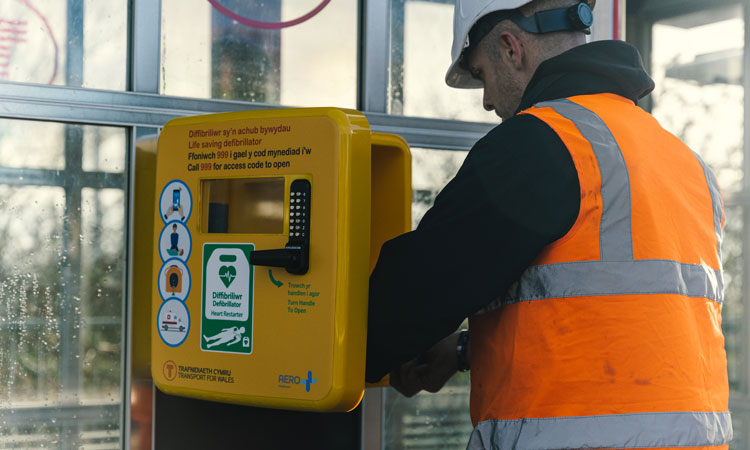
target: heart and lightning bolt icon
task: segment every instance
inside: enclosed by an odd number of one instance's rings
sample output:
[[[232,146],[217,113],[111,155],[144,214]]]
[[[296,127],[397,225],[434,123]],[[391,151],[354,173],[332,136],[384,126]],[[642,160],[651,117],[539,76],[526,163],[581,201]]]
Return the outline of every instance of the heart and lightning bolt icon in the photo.
[[[219,270],[219,277],[227,289],[230,286],[237,276],[237,272],[235,266],[221,266]]]

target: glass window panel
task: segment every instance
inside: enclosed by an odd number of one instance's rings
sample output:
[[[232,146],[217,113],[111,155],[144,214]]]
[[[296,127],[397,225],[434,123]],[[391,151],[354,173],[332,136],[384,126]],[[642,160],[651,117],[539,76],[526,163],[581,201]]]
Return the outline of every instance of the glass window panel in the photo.
[[[457,89],[448,87],[443,79],[451,61],[453,14],[453,0],[391,0],[391,71],[389,112],[393,114],[488,122],[500,122],[494,112],[486,112],[482,106],[482,89]]]
[[[750,442],[749,430],[744,425],[750,417],[746,393],[748,380],[747,365],[747,356],[748,348],[745,311],[745,301],[743,297],[743,273],[744,267],[743,246],[744,224],[746,217],[746,208],[739,206],[725,208],[726,219],[724,230],[724,239],[722,247],[722,256],[724,267],[725,295],[722,316],[722,329],[725,337],[730,395],[730,407],[732,414],[734,433],[734,438],[730,446],[731,449],[747,449]]]
[[[210,2],[203,0],[162,0],[162,67],[161,92],[170,95],[241,100],[274,104],[305,106],[332,105],[346,107],[356,107],[357,37],[357,2],[330,2],[317,14],[295,25],[283,26],[279,22],[297,22],[321,4],[320,0],[217,0]],[[213,3],[241,17],[234,20],[220,13]],[[262,29],[254,22],[263,22],[272,29]]]
[[[452,450],[461,450],[465,449],[473,427],[469,415],[469,372],[456,374],[437,394],[422,392],[410,398],[405,397],[390,387],[384,390],[383,450],[435,449]]]
[[[100,0],[85,0],[83,7],[84,18],[83,27],[83,87],[114,90],[125,90],[127,77],[127,36],[128,6],[132,2],[125,0],[111,0],[104,2]],[[68,0],[70,4],[81,0]]]
[[[105,2],[90,0],[70,0],[66,1],[48,0],[0,0],[0,4],[3,14],[0,30],[0,80],[121,90],[125,90],[127,65],[127,28],[128,4],[126,0]],[[68,21],[69,16],[77,19]]]
[[[459,373],[451,379],[441,391],[435,394],[421,393],[411,398],[406,398],[390,387],[384,391],[384,405],[383,446],[384,450],[420,449],[430,448],[451,449],[465,449],[472,427],[469,414],[469,373]],[[436,196],[457,172],[466,156],[467,152],[412,148],[412,182],[413,192],[412,215],[413,228],[417,225],[426,211],[431,207]]]
[[[81,353],[84,395],[88,400],[105,404],[118,404],[120,400],[120,360],[121,356],[123,276],[125,272],[125,201],[124,191],[120,189],[98,189],[84,188],[82,194],[81,225],[81,269],[85,276],[82,280],[81,292],[82,324],[81,333],[82,349]],[[116,424],[117,414],[111,420]]]
[[[685,16],[678,16],[657,23],[653,26],[652,73],[656,86],[653,96],[653,113],[663,126],[675,134],[702,156],[715,172],[725,193],[738,191],[742,188],[744,93],[742,82],[742,59],[744,43],[744,24],[741,7],[718,8],[727,10],[725,14],[707,10]],[[722,19],[714,22],[713,17]]]
[[[25,169],[34,186],[26,186],[24,177],[19,177],[12,185],[0,184],[0,425],[0,448],[87,448],[94,444],[101,448],[118,448],[120,444],[124,286],[126,267],[126,217],[125,178],[84,176],[81,161],[83,147],[109,144],[86,140],[85,134],[95,131],[96,127],[16,121],[10,121],[19,135],[38,136],[37,127],[43,125],[62,127],[51,147],[59,148],[65,159],[64,169],[52,174],[43,170]],[[99,129],[101,136],[120,135],[121,150],[111,152],[114,166],[125,168],[125,129]],[[21,140],[20,152],[32,153],[37,150]]]
[[[58,169],[64,169],[65,165],[64,156],[64,136],[65,128],[63,124],[55,123],[0,119],[0,167],[21,168]]]
[[[63,290],[59,280],[63,269],[63,249],[62,242],[65,193],[61,187],[15,187],[0,185],[0,277],[0,421],[4,436],[14,436],[24,425],[22,420],[13,420],[36,408],[47,410],[61,400],[60,383],[60,308]]]
[[[733,410],[732,413],[733,433],[734,433],[733,439],[729,446],[730,450],[744,450],[748,448],[746,443],[750,442],[747,436],[747,429],[745,425],[747,422],[748,416],[747,412],[743,412],[743,414],[739,414],[737,410]]]
[[[124,168],[126,145],[126,133],[124,129],[113,127],[87,126],[82,126],[83,132],[82,163],[82,167],[84,171],[96,172],[122,173]]]
[[[65,202],[64,191],[56,187],[12,187],[5,185],[0,185],[0,245],[3,249],[0,253],[0,270],[3,270],[6,276],[0,277],[0,281],[7,280],[11,274],[10,270],[17,271],[30,270],[60,258],[62,249],[60,242],[62,231],[62,220]],[[0,315],[0,321],[5,316]]]
[[[412,187],[413,191],[412,214],[412,226],[415,228],[425,213],[432,205],[436,196],[442,189],[456,174],[467,154],[463,151],[452,151],[412,148]]]
[[[747,374],[744,369],[745,357],[743,353],[746,349],[743,343],[743,334],[742,330],[744,313],[742,293],[743,256],[744,208],[740,207],[725,208],[726,218],[724,232],[724,240],[722,246],[722,256],[724,268],[725,296],[723,307],[722,328],[725,336],[730,390],[742,392]]]

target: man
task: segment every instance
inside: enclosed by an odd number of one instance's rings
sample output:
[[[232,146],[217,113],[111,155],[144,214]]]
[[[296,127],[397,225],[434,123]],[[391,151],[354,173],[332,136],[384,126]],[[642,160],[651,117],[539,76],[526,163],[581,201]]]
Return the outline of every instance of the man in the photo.
[[[458,0],[455,11],[453,61],[445,80],[453,87],[482,87],[484,108],[495,111],[504,121],[473,146],[456,177],[443,190],[416,229],[385,244],[371,278],[367,363],[367,381],[374,381],[391,371],[391,384],[407,396],[422,390],[437,391],[460,368],[472,368],[471,415],[475,427],[469,449],[644,448],[727,448],[732,435],[724,345],[720,327],[723,290],[720,253],[723,219],[722,203],[715,177],[700,159],[634,103],[654,89],[635,48],[621,42],[584,43],[592,17],[589,5],[568,0]],[[455,329],[469,316],[470,344]]]

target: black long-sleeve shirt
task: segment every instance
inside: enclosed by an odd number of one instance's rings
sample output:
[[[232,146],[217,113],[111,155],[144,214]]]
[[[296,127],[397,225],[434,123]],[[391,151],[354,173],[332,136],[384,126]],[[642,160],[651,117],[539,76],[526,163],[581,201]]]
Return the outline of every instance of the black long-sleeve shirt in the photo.
[[[388,372],[423,352],[456,329],[464,319],[504,293],[546,246],[565,235],[576,221],[580,205],[580,190],[577,172],[567,149],[556,133],[542,121],[530,115],[517,115],[500,124],[474,145],[457,174],[441,192],[416,229],[385,243],[370,279],[366,380],[375,382]],[[653,89],[653,83],[643,69],[640,57],[634,48],[622,42],[606,41],[577,47],[540,65],[524,94],[519,111],[538,102],[577,95],[611,92],[636,101]]]

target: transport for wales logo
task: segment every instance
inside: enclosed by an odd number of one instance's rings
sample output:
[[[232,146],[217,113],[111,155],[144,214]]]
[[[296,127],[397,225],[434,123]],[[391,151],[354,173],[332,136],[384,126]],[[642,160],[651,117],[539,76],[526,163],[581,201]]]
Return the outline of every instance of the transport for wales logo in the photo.
[[[312,372],[308,370],[307,378],[303,378],[298,376],[290,375],[286,375],[280,374],[278,378],[279,387],[284,388],[290,388],[294,385],[304,385],[306,392],[310,392],[312,385],[316,384],[318,380],[312,377]]]

